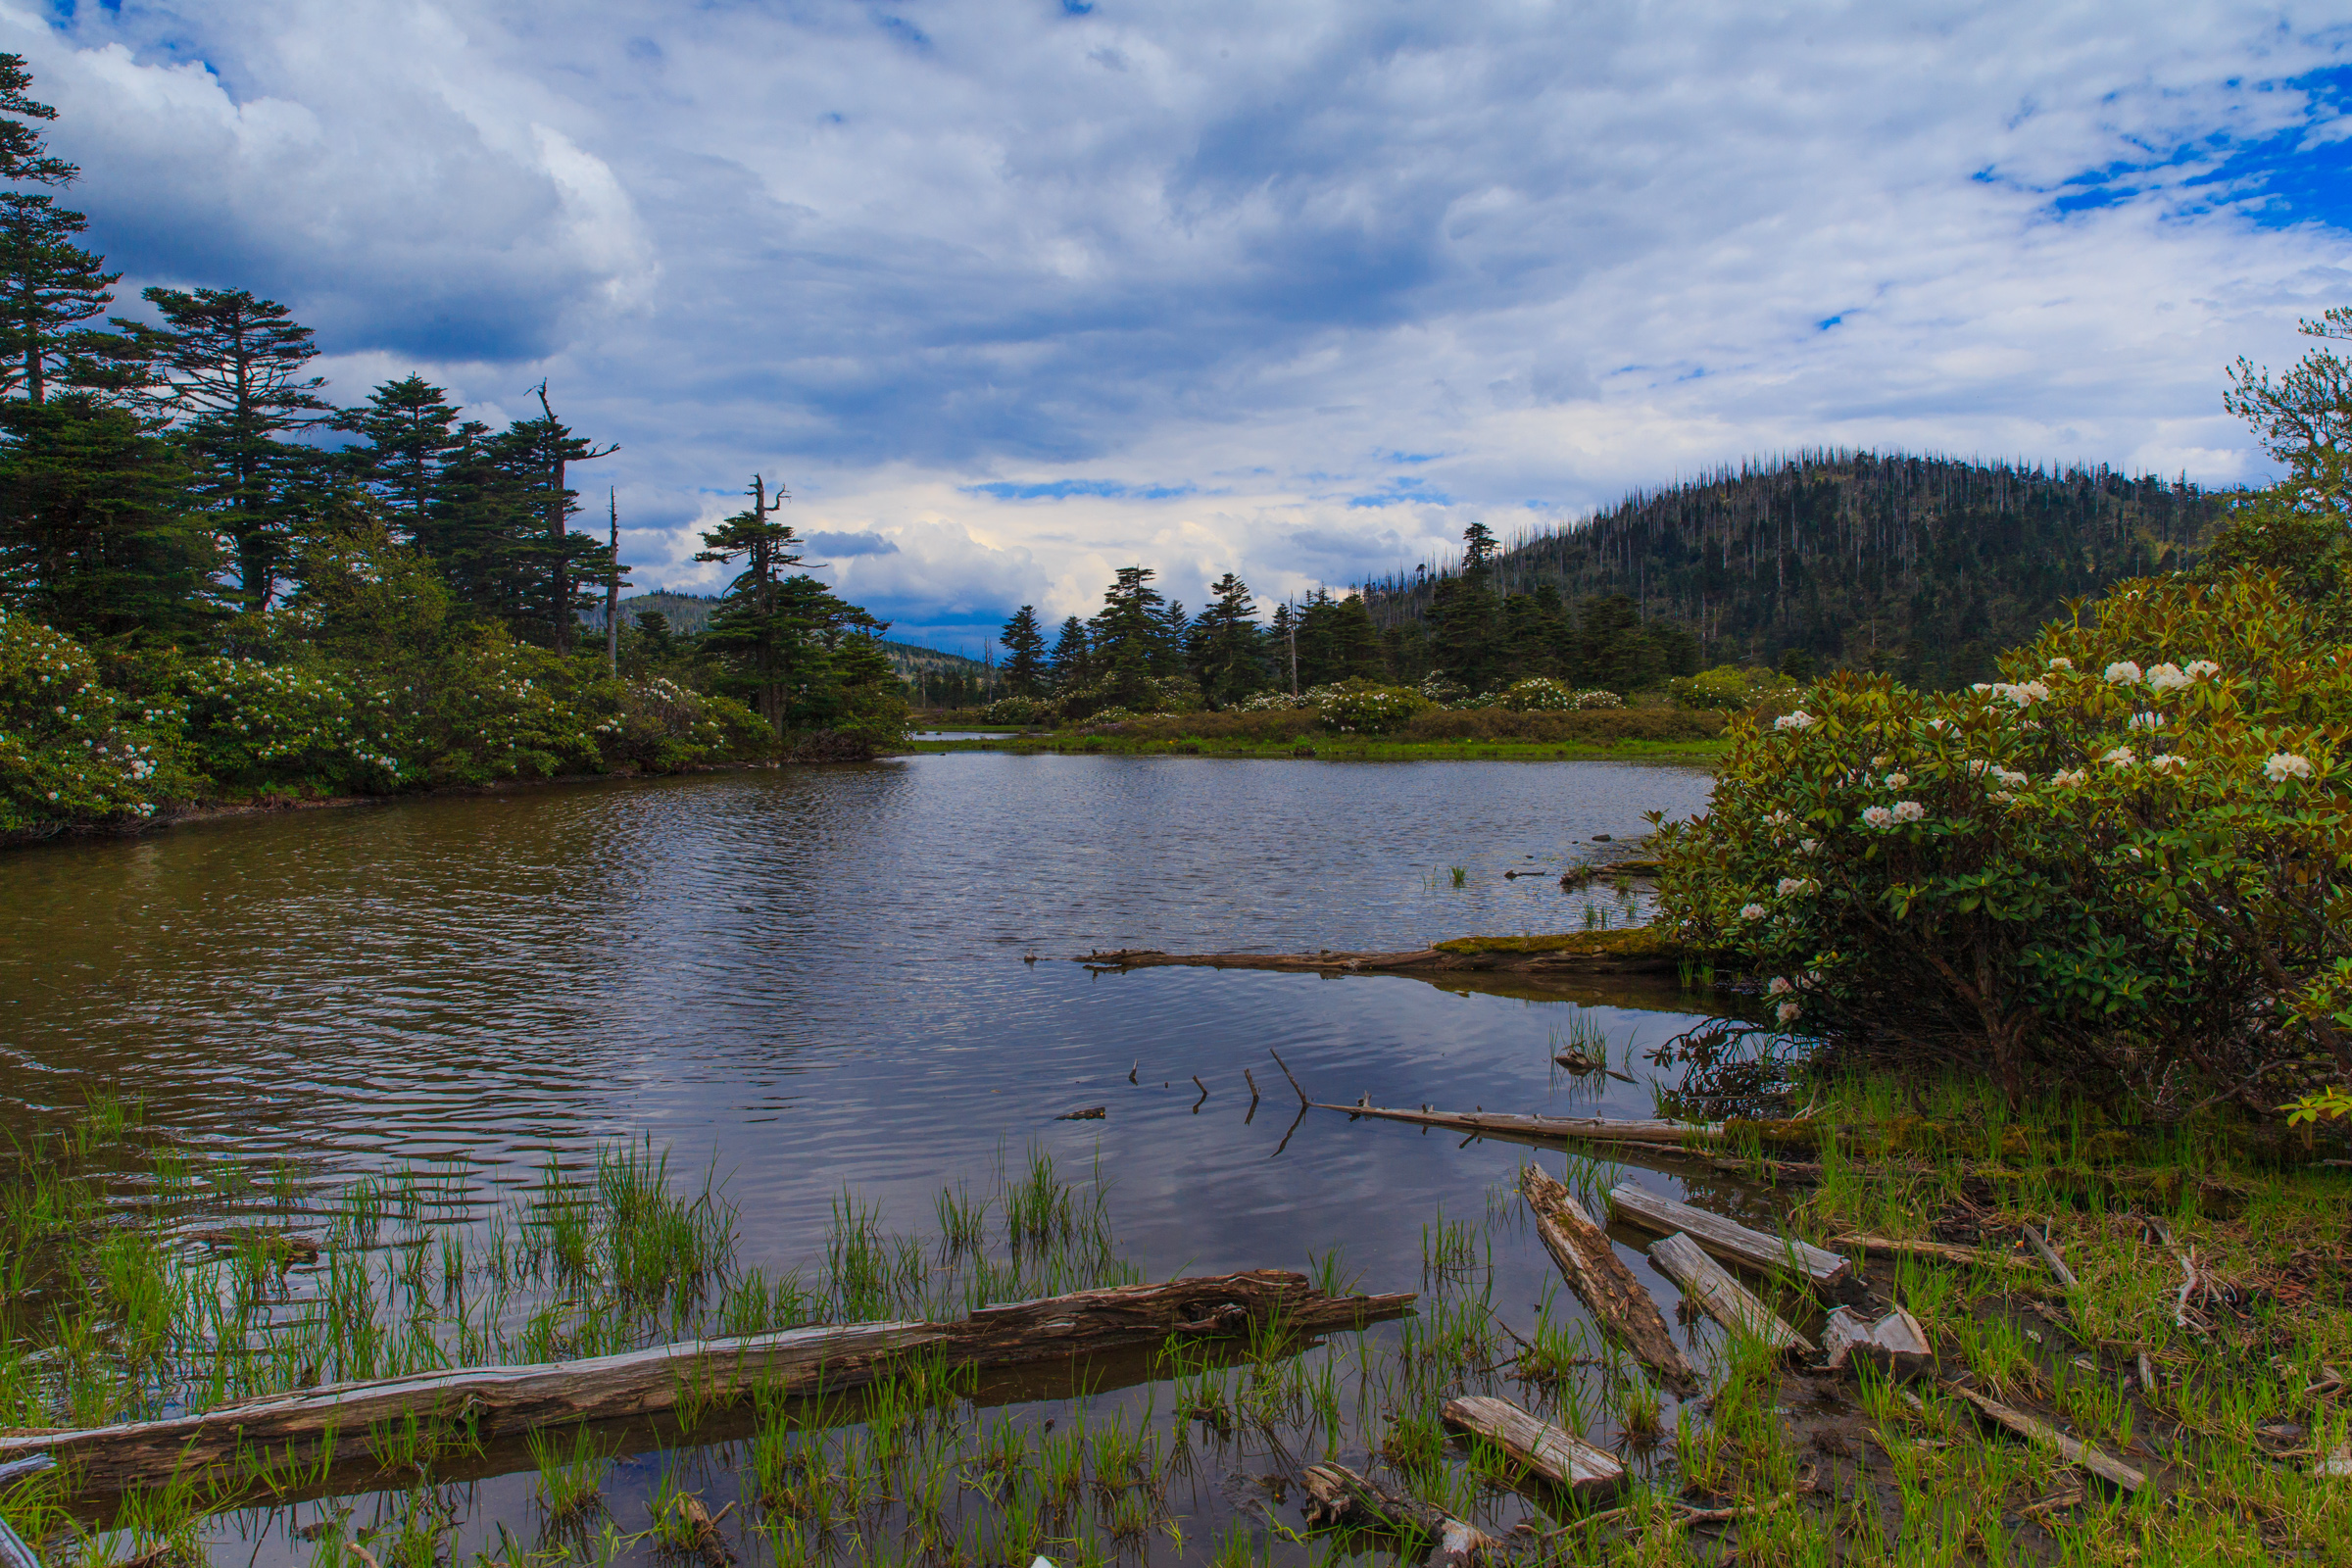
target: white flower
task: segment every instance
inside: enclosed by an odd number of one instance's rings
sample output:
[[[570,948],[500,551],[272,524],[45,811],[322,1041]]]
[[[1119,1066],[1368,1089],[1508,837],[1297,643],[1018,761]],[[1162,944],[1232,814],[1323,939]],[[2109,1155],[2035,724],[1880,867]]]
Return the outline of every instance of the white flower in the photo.
[[[1894,819],[1893,812],[1886,808],[1874,806],[1864,809],[1861,815],[1863,822],[1870,827],[1883,829],[1891,825]]]
[[[2163,727],[2164,721],[2162,714],[2142,711],[2132,714],[2129,721],[2129,728],[2153,731]]]
[[[2009,790],[1996,790],[1989,793],[1988,799],[1994,803],[2004,805],[2013,803],[2017,797]]]
[[[2135,684],[2141,679],[2142,669],[2137,663],[2128,661],[2108,663],[2103,672],[2103,677],[2107,682],[2115,684]]]
[[[1784,976],[1777,976],[1770,981],[1766,989],[1769,996],[1784,996],[1791,994],[1794,988],[1790,980]]]
[[[1779,1023],[1783,1025],[1790,1024],[1798,1017],[1801,1011],[1800,1005],[1793,1002],[1785,1002],[1780,1004],[1776,1010]]]
[[[2167,662],[2153,666],[2146,671],[2145,681],[2150,688],[2159,691],[2168,691],[2190,684],[2191,677],[2175,664]]]
[[[2151,759],[2149,764],[2152,769],[2161,773],[2178,773],[2185,770],[2188,761],[2185,758],[2176,754],[2161,754]]]
[[[2062,770],[2052,773],[2052,783],[2071,788],[2079,788],[2087,782],[2087,771],[2081,769],[2074,770]]]
[[[1898,771],[1886,773],[1884,780],[1886,787],[1899,789],[1907,786],[1910,781],[1909,774]]]
[[[1971,760],[1968,764],[1968,770],[1971,775],[1980,777],[1984,775],[1995,765],[1985,760]]]
[[[1742,906],[1739,913],[1742,920],[1756,920],[1764,918],[1769,912],[1764,905],[1751,903]]]
[[[1881,768],[1886,767],[1893,760],[1890,754],[1881,754],[1872,757],[1872,766]]]
[[[2289,778],[2309,779],[2312,774],[2312,766],[2308,759],[2296,754],[2273,754],[2265,762],[2264,773],[2272,782],[2282,782]]]
[[[2055,657],[2048,661],[2046,668],[2055,671],[2070,671],[2074,668],[2071,659],[2063,657]]]
[[[1800,841],[1798,847],[1801,853],[1811,855],[1818,853],[1821,847],[1821,842],[1817,839],[1810,838]]]
[[[2047,700],[2050,691],[2047,685],[2038,681],[2018,684],[1998,683],[1990,688],[1995,694],[2021,708],[2029,706],[2034,702]]]
[[[1892,809],[1892,819],[1898,823],[1920,821],[1926,814],[1925,808],[1921,803],[1914,801],[1903,801],[1895,804]]]
[[[1788,825],[1793,820],[1788,812],[1784,809],[1776,809],[1761,818],[1762,825],[1776,827]]]
[[[1795,730],[1800,731],[1810,727],[1818,721],[1803,710],[1799,710],[1776,718],[1774,726],[1776,730]]]
[[[2185,666],[2184,673],[2191,679],[2202,679],[2217,676],[2220,672],[2221,666],[2211,660],[2198,660]]]
[[[2129,767],[2136,761],[2135,754],[2129,747],[2117,747],[2110,750],[2102,755],[2099,760],[2117,768]]]
[[[1818,890],[1818,883],[1808,878],[1783,878],[1776,884],[1776,894],[1781,897],[1808,895]]]
[[[1940,732],[1948,727],[1949,720],[1939,717],[1926,721],[1926,727],[1934,731]]]

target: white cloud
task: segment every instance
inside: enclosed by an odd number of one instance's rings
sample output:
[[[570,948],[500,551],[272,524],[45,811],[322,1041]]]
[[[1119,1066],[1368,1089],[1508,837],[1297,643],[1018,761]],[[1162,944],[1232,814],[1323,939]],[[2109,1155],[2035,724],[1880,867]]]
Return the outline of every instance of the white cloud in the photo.
[[[1071,17],[1051,0],[626,9],[594,1],[472,6],[270,0],[48,21],[0,11],[63,114],[56,140],[90,170],[78,192],[103,242],[144,281],[241,283],[287,299],[322,332],[344,396],[414,366],[505,412],[544,373],[577,425],[624,446],[610,463],[644,580],[704,581],[691,531],[754,466],[793,477],[804,531],[872,532],[899,549],[842,560],[842,586],[919,615],[987,617],[1026,598],[1060,614],[1091,608],[1111,566],[1145,559],[1186,599],[1230,564],[1270,596],[1410,562],[1479,515],[1506,528],[1754,454],[1829,443],[2128,463],[2228,482],[2262,470],[2218,399],[2230,359],[2291,360],[2293,318],[2352,297],[2351,210],[2250,217],[2261,183],[2228,163],[2230,151],[2309,123],[2314,142],[2342,132],[2305,74],[2343,65],[2349,35],[2256,7],[1651,5],[1604,11],[1496,0],[1403,12],[1351,5],[1128,4]],[[973,487],[1061,480],[1115,493],[1023,502]],[[2109,204],[2061,213],[2054,198],[2096,189]]]

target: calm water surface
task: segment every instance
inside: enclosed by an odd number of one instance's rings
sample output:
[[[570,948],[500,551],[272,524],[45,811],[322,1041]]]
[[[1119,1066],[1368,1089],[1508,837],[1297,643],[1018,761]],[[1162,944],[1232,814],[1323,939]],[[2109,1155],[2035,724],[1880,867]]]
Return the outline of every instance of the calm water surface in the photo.
[[[817,1250],[833,1197],[854,1189],[906,1230],[930,1226],[932,1195],[1038,1147],[1106,1171],[1117,1233],[1149,1274],[1304,1263],[1336,1245],[1370,1290],[1417,1288],[1423,1225],[1441,1213],[1477,1218],[1526,1152],[1316,1112],[1297,1125],[1270,1048],[1322,1099],[1648,1115],[1648,1086],[1579,1084],[1549,1062],[1574,1018],[1604,1028],[1621,1062],[1694,1021],[1673,989],[1540,1001],[1449,993],[1413,979],[1176,970],[1096,975],[1067,959],[1099,947],[1208,950],[1400,949],[1453,936],[1581,928],[1589,894],[1563,894],[1556,871],[1645,832],[1644,812],[1700,809],[1711,782],[1701,769],[1598,762],[1383,763],[957,754],[839,767],[575,787],[233,820],[123,840],[37,847],[0,859],[0,1120],[11,1132],[53,1119],[98,1083],[146,1101],[151,1121],[193,1142],[300,1162],[321,1182],[391,1163],[455,1156],[491,1188],[522,1182],[549,1150],[573,1159],[601,1139],[645,1133],[690,1167],[714,1166],[742,1206],[746,1261],[789,1267]],[[1551,1267],[1526,1233],[1494,1274],[1506,1321],[1531,1318]],[[1268,1092],[1252,1116],[1245,1069]],[[1100,1103],[1103,1121],[1053,1119]]]

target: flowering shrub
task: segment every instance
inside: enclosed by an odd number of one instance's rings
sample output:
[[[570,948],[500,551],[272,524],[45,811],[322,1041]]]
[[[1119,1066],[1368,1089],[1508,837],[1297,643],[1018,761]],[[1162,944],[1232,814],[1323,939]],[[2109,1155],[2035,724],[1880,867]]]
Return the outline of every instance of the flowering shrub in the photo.
[[[103,685],[95,659],[77,641],[23,615],[0,612],[0,831],[19,832],[67,821],[134,821],[153,815],[160,805],[191,793],[178,743],[180,711],[171,701],[139,700]]]
[[[1296,710],[1314,706],[1307,698],[1283,691],[1267,691],[1254,694],[1234,706],[1232,710],[1250,712]]]
[[[645,772],[666,773],[720,758],[759,755],[773,745],[773,729],[742,704],[721,695],[697,693],[662,676],[639,681],[607,680],[599,683],[594,698],[611,711],[593,730],[601,753],[607,763],[631,765]]]
[[[2108,1079],[2167,1115],[2227,1096],[2264,1113],[2322,1075],[2352,1073],[2352,910],[2336,869],[2352,862],[2352,812],[2344,790],[2352,712],[2352,650],[2337,649],[2323,616],[2270,574],[2246,572],[2206,584],[2182,578],[2131,583],[2103,604],[2098,623],[2055,627],[2003,662],[2007,680],[1949,695],[1917,694],[1885,679],[1837,675],[1806,693],[1806,708],[1766,723],[1740,720],[1708,816],[1662,829],[1663,909],[1689,939],[1732,950],[1778,983],[1784,1025],[1899,1044],[1909,1054],[1991,1068],[2015,1094],[2038,1065]]]
[[[1501,706],[1515,711],[1542,710],[1570,710],[1577,706],[1574,693],[1557,680],[1539,676],[1520,680],[1501,693]]]
[[[431,761],[419,769],[430,781],[476,783],[518,777],[541,777],[595,768],[601,760],[600,738],[577,699],[572,671],[550,651],[516,641],[502,628],[485,626],[453,646],[433,673],[425,698],[429,741],[422,753]]]
[[[1052,722],[1054,715],[1053,708],[1046,702],[1032,697],[1010,696],[996,700],[983,710],[984,721],[999,724],[1042,724]]]
[[[193,762],[210,779],[230,789],[305,788],[327,793],[395,787],[403,777],[393,717],[401,694],[321,662],[273,664],[237,657],[196,660],[183,667],[179,684]]]
[[[1320,689],[1314,705],[1326,726],[1339,732],[1385,733],[1400,728],[1417,712],[1430,706],[1428,700],[1411,688],[1392,687]]]

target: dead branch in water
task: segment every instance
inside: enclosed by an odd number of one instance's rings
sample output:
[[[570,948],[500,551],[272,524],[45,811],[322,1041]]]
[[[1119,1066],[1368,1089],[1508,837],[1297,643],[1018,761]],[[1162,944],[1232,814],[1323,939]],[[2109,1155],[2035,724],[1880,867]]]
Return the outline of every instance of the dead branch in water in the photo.
[[[1696,1371],[1676,1344],[1653,1299],[1619,1259],[1607,1236],[1560,1183],[1531,1163],[1521,1171],[1520,1190],[1536,1218],[1539,1234],[1571,1288],[1603,1328],[1623,1341],[1672,1391],[1687,1397],[1700,1387]]]

